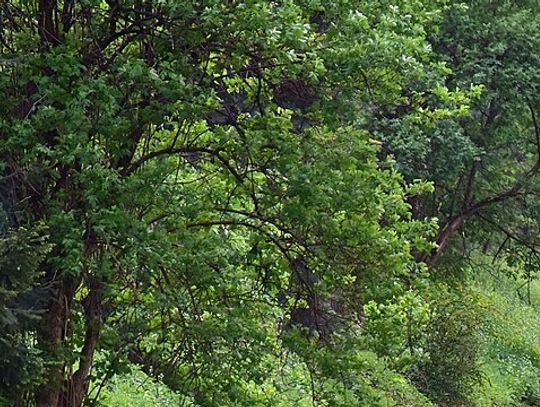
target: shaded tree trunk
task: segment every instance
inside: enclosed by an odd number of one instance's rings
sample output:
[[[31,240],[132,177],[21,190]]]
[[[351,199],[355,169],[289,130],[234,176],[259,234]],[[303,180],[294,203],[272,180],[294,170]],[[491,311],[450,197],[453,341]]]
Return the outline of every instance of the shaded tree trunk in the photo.
[[[468,214],[464,213],[457,216],[450,220],[441,230],[436,240],[437,248],[424,260],[429,266],[433,266],[444,252],[455,234],[457,232],[461,229],[468,219],[469,218]]]
[[[89,386],[89,377],[91,370],[93,358],[97,345],[102,324],[103,316],[102,291],[101,284],[95,283],[87,296],[83,301],[83,304],[86,322],[86,330],[84,344],[80,355],[79,368],[66,384],[64,391],[68,402],[65,406],[81,407],[87,394]]]
[[[60,43],[57,26],[55,22],[55,17],[57,18],[57,0],[40,0],[39,5],[39,23],[38,27],[41,41],[43,45],[49,44],[54,46]]]
[[[36,401],[37,407],[81,407],[88,391],[89,381],[93,358],[97,345],[104,315],[101,284],[97,283],[93,284],[88,294],[82,302],[84,310],[86,325],[85,339],[80,354],[78,371],[66,377],[68,367],[62,359],[62,352],[66,337],[69,323],[70,306],[77,285],[64,282],[63,286],[54,297],[51,307],[44,320],[42,334],[46,350],[53,357],[59,359],[58,363],[53,367],[49,369],[48,380],[40,389]]]
[[[39,334],[42,347],[51,359],[55,360],[55,365],[49,369],[46,381],[40,388],[37,395],[36,404],[39,407],[53,407],[60,406],[64,377],[65,363],[61,354],[66,337],[69,320],[70,308],[78,282],[71,278],[64,278],[56,282],[58,287],[54,291],[47,313],[44,315]]]

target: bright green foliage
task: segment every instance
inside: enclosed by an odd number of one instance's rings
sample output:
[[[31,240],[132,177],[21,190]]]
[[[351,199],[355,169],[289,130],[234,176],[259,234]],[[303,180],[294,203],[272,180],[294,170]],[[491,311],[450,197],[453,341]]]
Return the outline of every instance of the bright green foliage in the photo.
[[[425,343],[429,320],[430,305],[426,297],[428,291],[425,286],[423,291],[411,290],[401,296],[399,300],[387,301],[378,303],[374,301],[369,302],[365,307],[366,319],[364,327],[369,348],[375,350],[378,354],[387,358],[391,366],[400,371],[408,371],[416,364],[430,357],[425,348]]]
[[[235,405],[247,405],[261,407],[270,405],[280,407],[295,405],[302,407],[312,407],[314,402],[318,405],[339,406],[402,406],[429,407],[434,406],[423,396],[403,377],[384,367],[374,354],[367,352],[356,352],[346,355],[347,360],[335,361],[333,354],[321,355],[320,368],[313,369],[298,361],[293,354],[287,355],[287,362],[263,382],[248,381],[241,383],[234,390],[237,397]],[[131,405],[144,406],[172,406],[183,405],[187,407],[194,405],[190,400],[175,394],[162,384],[153,381],[141,371],[135,371],[128,374],[114,377],[100,392],[98,406],[122,407]],[[351,375],[348,379],[355,382],[355,388],[346,389],[341,385],[343,378],[327,377],[328,372],[331,376],[347,374],[343,368],[348,368]],[[297,338],[301,343],[304,339]],[[317,392],[314,397],[313,389]]]
[[[149,407],[159,406],[170,407],[183,406],[188,407],[192,405],[188,400],[185,400],[176,395],[163,384],[157,383],[143,373],[136,370],[128,375],[118,376],[115,377],[101,389],[98,400],[97,406],[110,407],[128,407],[132,406]],[[92,393],[89,397],[92,399]]]

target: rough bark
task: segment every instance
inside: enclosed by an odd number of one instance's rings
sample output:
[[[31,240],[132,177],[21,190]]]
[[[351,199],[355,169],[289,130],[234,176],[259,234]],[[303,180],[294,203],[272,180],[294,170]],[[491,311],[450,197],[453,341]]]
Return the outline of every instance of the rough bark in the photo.
[[[66,335],[69,322],[70,308],[77,284],[73,278],[64,278],[56,282],[57,287],[53,293],[48,310],[43,319],[40,334],[41,346],[53,360],[57,360],[56,364],[49,369],[48,375],[46,381],[40,388],[37,394],[36,403],[37,407],[53,407],[60,406],[64,376],[65,364],[60,356]]]

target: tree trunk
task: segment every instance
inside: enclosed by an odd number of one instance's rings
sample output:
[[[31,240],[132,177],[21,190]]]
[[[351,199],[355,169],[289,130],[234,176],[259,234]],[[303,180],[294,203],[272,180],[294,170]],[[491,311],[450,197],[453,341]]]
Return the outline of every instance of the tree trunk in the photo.
[[[52,302],[49,311],[44,319],[41,334],[44,347],[51,356],[58,360],[57,364],[49,369],[47,382],[39,389],[36,402],[37,407],[81,407],[87,394],[93,358],[98,341],[103,317],[102,292],[100,284],[94,284],[91,288],[89,293],[82,302],[86,321],[86,331],[84,343],[80,355],[78,370],[70,377],[65,377],[67,369],[61,352],[66,338],[70,307],[76,287],[74,280],[63,282],[62,286],[57,292]]]
[[[437,245],[437,247],[429,253],[417,253],[415,257],[417,261],[425,262],[430,268],[434,266],[442,254],[443,254],[451,240],[454,236],[456,232],[458,232],[472,215],[472,213],[462,213],[449,220],[440,230],[435,241]]]
[[[57,27],[55,23],[55,15],[57,12],[57,0],[40,0],[39,5],[39,31],[42,44],[47,45],[51,45],[55,46],[60,43],[58,33]]]
[[[437,247],[434,252],[430,257],[427,262],[430,265],[434,264],[436,261],[445,250],[450,242],[450,241],[455,234],[465,223],[468,217],[466,214],[460,214],[452,219],[441,231],[438,236],[436,241]]]
[[[64,391],[66,402],[68,403],[61,407],[81,407],[84,400],[87,394],[89,385],[89,377],[91,370],[93,358],[98,341],[103,318],[102,289],[100,284],[96,282],[83,302],[86,321],[86,331],[84,344],[80,355],[79,368],[72,377],[66,384]]]
[[[41,345],[45,351],[57,363],[49,369],[48,376],[45,383],[41,386],[37,394],[36,403],[37,407],[53,407],[60,406],[62,390],[64,379],[65,363],[61,354],[69,321],[70,308],[73,298],[75,290],[78,285],[74,278],[64,278],[56,281],[57,288],[54,292],[48,310],[43,319],[39,336],[41,341]]]

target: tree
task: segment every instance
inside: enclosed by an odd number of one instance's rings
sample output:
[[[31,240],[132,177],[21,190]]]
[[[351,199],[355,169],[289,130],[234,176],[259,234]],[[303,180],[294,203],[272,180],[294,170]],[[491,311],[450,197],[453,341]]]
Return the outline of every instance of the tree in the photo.
[[[451,72],[445,83],[451,89],[467,89],[477,85],[478,96],[470,101],[470,114],[455,119],[439,121],[436,127],[413,131],[405,120],[393,134],[387,132],[387,152],[395,154],[406,177],[430,180],[434,182],[436,193],[429,198],[415,201],[415,212],[417,217],[438,216],[440,224],[437,240],[438,248],[427,261],[433,264],[445,253],[458,243],[456,237],[461,234],[465,246],[471,248],[481,246],[498,258],[501,250],[510,250],[517,245],[525,249],[533,259],[537,259],[537,245],[534,236],[537,229],[536,212],[537,176],[540,168],[537,88],[539,55],[537,51],[540,39],[538,32],[537,2],[495,2],[476,0],[448,8],[440,30],[431,32],[430,40],[438,57]],[[388,120],[381,126],[388,128]]]
[[[96,349],[111,357],[94,375],[99,382],[129,359],[205,406],[242,402],[237,391],[250,380],[264,380],[265,360],[288,348],[326,380],[343,382],[345,402],[364,403],[366,395],[358,384],[358,365],[339,362],[344,374],[328,368],[328,357],[313,357],[314,349],[336,352],[358,334],[364,317],[361,305],[371,301],[387,305],[412,292],[424,277],[412,254],[430,249],[427,239],[434,229],[432,222],[411,219],[407,200],[428,189],[423,183],[406,184],[389,162],[376,159],[379,142],[370,138],[371,124],[383,111],[400,109],[409,97],[403,93],[410,83],[418,84],[405,116],[412,122],[420,117],[442,118],[460,112],[460,95],[443,90],[444,69],[431,63],[425,25],[437,23],[439,3],[415,0],[389,8],[385,2],[327,3],[315,1],[266,2],[262,1],[215,2],[64,0],[42,0],[35,4],[13,0],[0,4],[0,40],[2,52],[0,146],[2,161],[2,188],[8,190],[10,227],[15,230],[26,225],[46,225],[46,251],[28,283],[32,292],[41,290],[45,310],[38,325],[26,329],[46,367],[41,386],[11,396],[13,402],[49,406],[80,406],[87,399]],[[434,89],[440,92],[435,99],[453,106],[422,107]],[[335,397],[316,390],[312,381],[313,401]],[[315,348],[299,344],[317,338]]]

